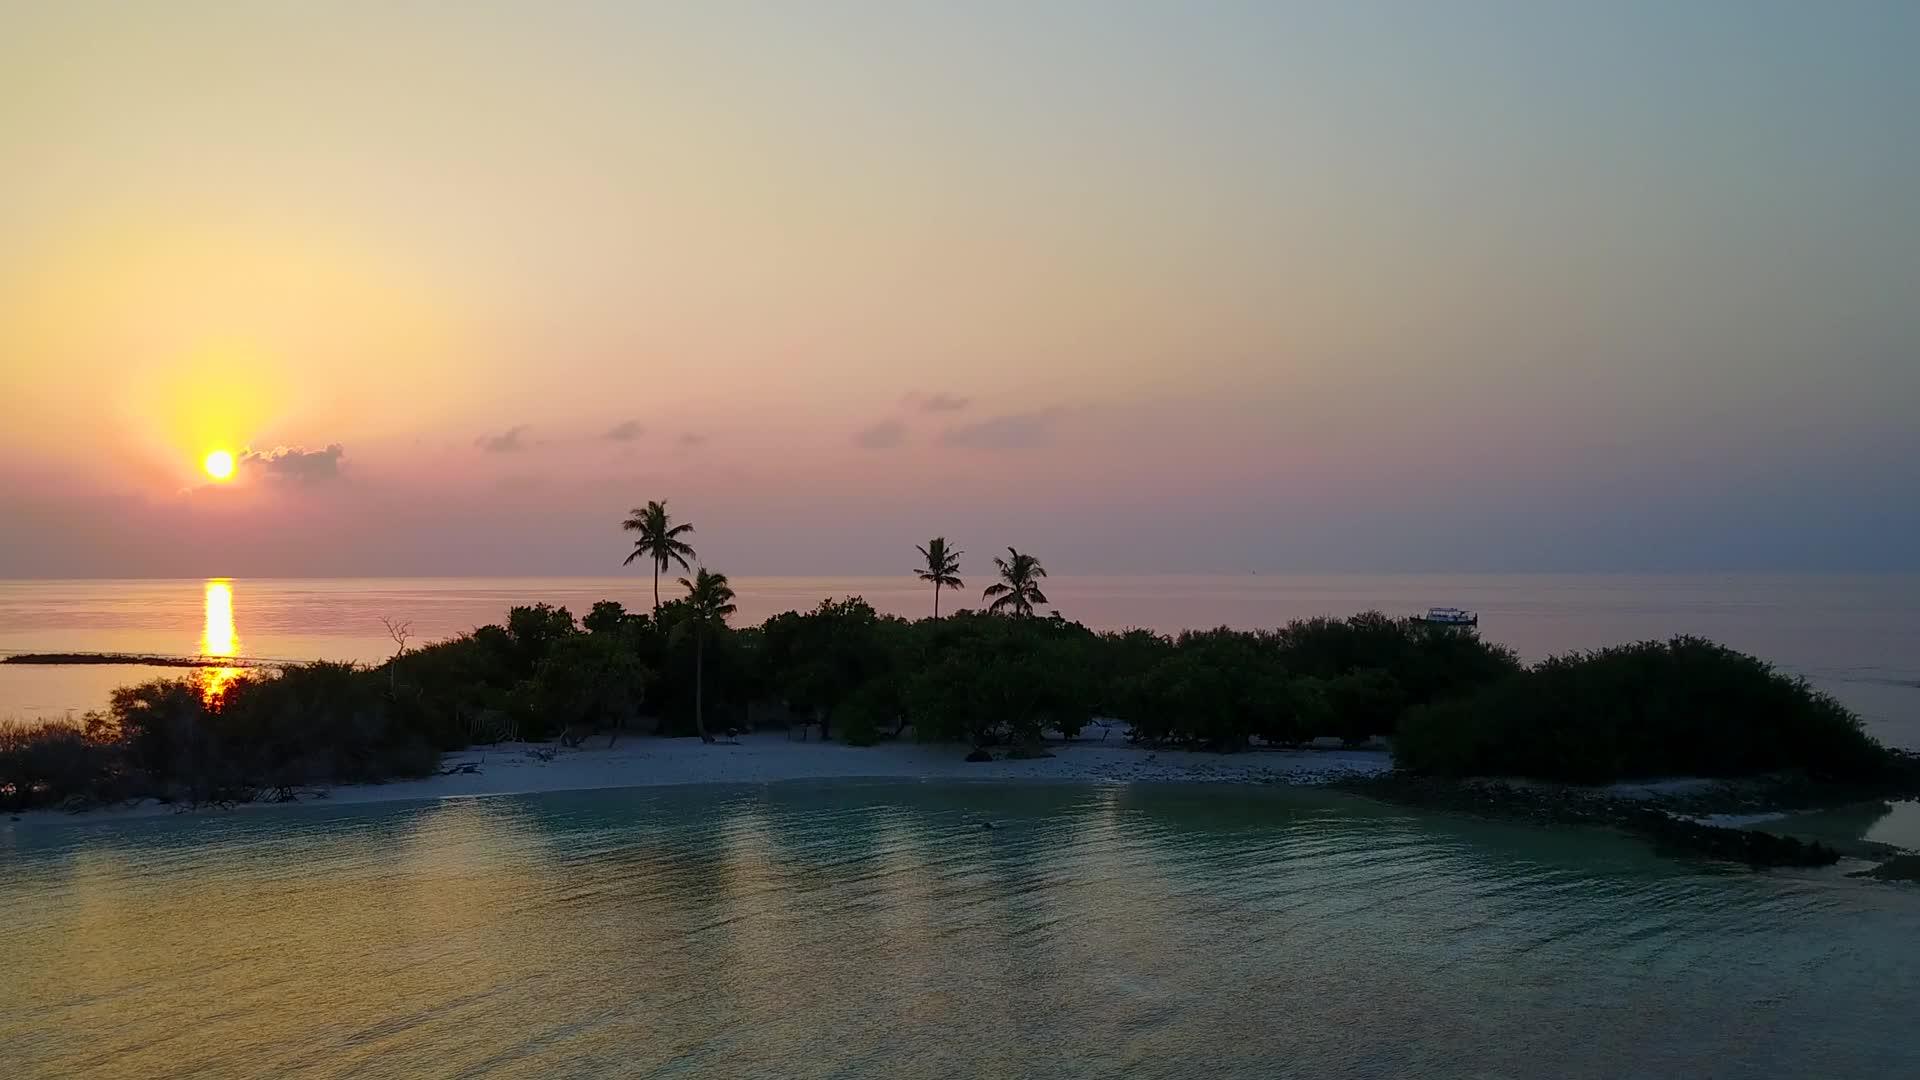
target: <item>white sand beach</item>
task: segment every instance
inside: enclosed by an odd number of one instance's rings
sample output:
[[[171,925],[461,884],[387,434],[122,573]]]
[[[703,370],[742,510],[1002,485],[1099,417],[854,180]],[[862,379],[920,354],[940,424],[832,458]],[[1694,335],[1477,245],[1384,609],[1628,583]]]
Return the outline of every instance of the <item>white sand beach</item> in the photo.
[[[1106,740],[1094,739],[1046,744],[1053,757],[969,763],[965,746],[892,741],[867,748],[792,739],[780,732],[751,734],[706,745],[693,738],[624,737],[609,748],[603,736],[578,749],[515,743],[476,747],[445,755],[443,768],[473,765],[477,770],[378,784],[340,785],[312,791],[302,802],[353,804],[628,787],[850,779],[1057,781],[1110,783],[1167,782],[1315,784],[1339,777],[1384,772],[1392,766],[1384,751],[1252,751],[1234,754],[1148,749],[1130,745],[1117,732]],[[73,813],[43,809],[14,816],[18,824],[43,824],[178,812],[174,806],[147,801],[138,805]]]

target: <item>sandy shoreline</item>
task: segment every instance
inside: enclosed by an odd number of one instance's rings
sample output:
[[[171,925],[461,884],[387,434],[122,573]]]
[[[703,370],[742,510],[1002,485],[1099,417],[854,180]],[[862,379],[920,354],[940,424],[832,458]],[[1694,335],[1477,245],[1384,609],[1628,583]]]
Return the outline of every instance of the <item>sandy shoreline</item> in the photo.
[[[1060,781],[1102,783],[1150,782],[1315,784],[1345,776],[1377,774],[1391,769],[1391,757],[1383,751],[1264,751],[1229,754],[1140,748],[1119,740],[1048,743],[1053,758],[968,763],[964,746],[900,742],[860,748],[829,742],[791,740],[783,733],[763,733],[708,745],[693,739],[629,736],[608,749],[600,738],[581,749],[559,749],[550,762],[535,755],[555,750],[553,744],[507,744],[447,753],[442,766],[477,765],[478,771],[375,784],[338,785],[300,800],[324,805],[359,804],[630,787],[854,779]],[[175,806],[149,801],[137,805],[72,813],[46,809],[13,815],[13,825],[78,824],[181,812]],[[243,809],[286,804],[253,803]]]

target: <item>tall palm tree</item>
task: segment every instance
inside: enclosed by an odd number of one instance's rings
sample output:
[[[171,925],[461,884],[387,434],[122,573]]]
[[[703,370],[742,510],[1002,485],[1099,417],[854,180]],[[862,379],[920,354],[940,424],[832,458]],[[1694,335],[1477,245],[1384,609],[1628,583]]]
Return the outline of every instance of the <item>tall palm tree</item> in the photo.
[[[622,528],[639,534],[632,550],[622,564],[627,565],[644,555],[653,562],[654,617],[657,626],[660,614],[659,577],[674,561],[684,570],[690,569],[688,558],[697,556],[692,546],[678,538],[695,530],[691,524],[672,525],[665,501],[649,501],[645,507],[634,508],[622,523]]]
[[[678,582],[687,589],[686,603],[689,611],[689,625],[696,641],[696,726],[703,742],[713,741],[704,725],[703,700],[703,660],[705,640],[716,627],[725,627],[726,619],[735,612],[734,595],[725,575],[711,572],[701,566],[693,580],[681,577]]]
[[[998,612],[1009,607],[1017,615],[1032,616],[1034,604],[1044,604],[1049,602],[1037,584],[1038,579],[1046,577],[1047,573],[1034,556],[1022,553],[1009,546],[1009,558],[994,558],[1001,581],[983,590],[983,598],[995,597],[989,607],[989,612]]]
[[[939,618],[939,596],[942,588],[960,589],[964,585],[958,574],[959,564],[958,557],[964,552],[948,549],[944,537],[935,537],[924,546],[916,545],[926,562],[926,566],[915,571],[919,579],[934,584],[934,618]]]

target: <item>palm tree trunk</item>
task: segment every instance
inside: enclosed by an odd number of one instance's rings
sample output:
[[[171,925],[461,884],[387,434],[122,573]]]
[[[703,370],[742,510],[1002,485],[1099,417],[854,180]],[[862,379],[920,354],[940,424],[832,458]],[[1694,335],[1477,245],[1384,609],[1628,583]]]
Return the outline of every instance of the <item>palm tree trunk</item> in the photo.
[[[696,728],[703,743],[712,741],[704,725],[703,704],[703,672],[704,634],[696,633]]]
[[[934,591],[934,598],[933,615],[936,620],[939,618],[939,603],[940,585],[936,583]]]
[[[654,618],[656,631],[658,629],[660,611],[659,582],[660,564],[656,562],[653,569]]]

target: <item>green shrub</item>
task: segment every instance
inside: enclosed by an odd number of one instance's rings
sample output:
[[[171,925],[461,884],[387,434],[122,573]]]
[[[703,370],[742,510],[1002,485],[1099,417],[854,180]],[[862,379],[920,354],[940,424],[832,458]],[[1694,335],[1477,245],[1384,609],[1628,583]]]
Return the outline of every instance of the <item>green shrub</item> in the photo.
[[[0,725],[0,810],[18,810],[57,805],[75,797],[92,801],[111,764],[109,749],[89,738],[84,728],[65,722],[47,722],[30,725]]]
[[[1330,733],[1352,740],[1395,732],[1406,709],[1464,694],[1520,670],[1511,651],[1482,642],[1476,634],[1366,612],[1347,620],[1324,618],[1296,621],[1274,632],[1221,629],[1183,633],[1169,640],[1137,631],[1103,638],[1109,674],[1101,705],[1130,723],[1135,740],[1232,750],[1245,747],[1256,737],[1271,745],[1291,744]],[[1112,658],[1123,652],[1127,662],[1116,664]]]
[[[1755,658],[1698,638],[1680,637],[1667,642],[1648,642],[1553,658],[1471,696],[1418,710],[1403,723],[1395,744],[1396,763],[1412,770],[1450,775],[1515,775],[1588,783],[1664,775],[1737,776],[1787,769],[1803,770],[1818,779],[1845,780],[1870,778],[1886,766],[1887,752],[1864,733],[1857,718],[1825,694]]]
[[[898,696],[889,680],[875,679],[864,684],[845,700],[836,712],[838,723],[835,736],[845,744],[855,746],[870,746],[879,742],[884,734],[893,731],[901,711]]]
[[[528,679],[519,684],[510,698],[510,708],[518,717],[523,738],[544,739],[575,724],[618,732],[628,726],[644,700],[651,674],[615,634],[575,634],[553,642]]]
[[[902,702],[919,738],[931,741],[966,741],[978,746],[1037,741],[1049,727],[1071,736],[1082,730],[1091,714],[1095,695],[1096,652],[1099,639],[1084,627],[1056,618],[1011,617],[960,612],[941,620],[914,624],[919,638],[901,683]]]
[[[1402,685],[1392,672],[1379,668],[1358,668],[1323,683],[1326,722],[1332,723],[1332,730],[1314,733],[1336,735],[1350,742],[1362,740],[1371,735],[1393,733],[1409,703]]]

